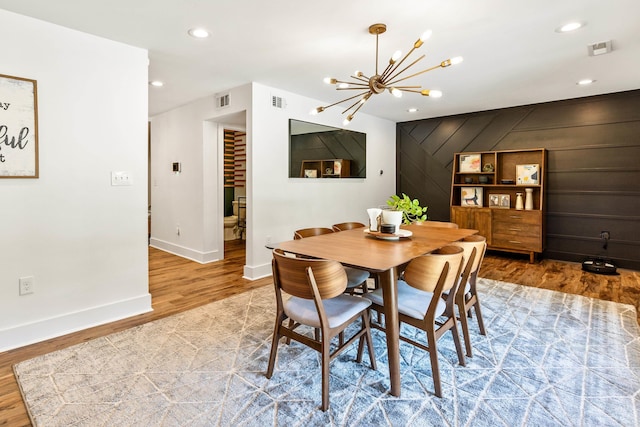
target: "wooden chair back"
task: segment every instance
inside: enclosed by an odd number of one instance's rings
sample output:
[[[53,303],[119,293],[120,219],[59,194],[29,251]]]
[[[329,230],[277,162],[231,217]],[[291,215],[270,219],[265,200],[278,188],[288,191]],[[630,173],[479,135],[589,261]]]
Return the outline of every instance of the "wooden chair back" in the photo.
[[[448,271],[440,292],[448,291],[456,284],[461,272],[464,251],[461,247],[448,245],[428,254],[418,257],[410,261],[404,273],[404,280],[411,286],[424,291],[431,292],[435,292],[442,272],[448,263]]]
[[[357,228],[364,228],[365,224],[358,222],[345,222],[341,223],[332,225],[332,229],[336,232],[354,229]]]
[[[455,229],[459,228],[458,224],[453,222],[435,221],[424,221],[420,224],[422,225],[431,227],[442,228],[455,228]]]
[[[274,249],[272,262],[274,283],[278,289],[282,289],[287,294],[306,299],[314,299],[313,282],[317,288],[320,299],[328,299],[340,295],[345,291],[347,284],[347,276],[342,265],[336,261],[319,259],[299,258],[285,254],[281,249]]]
[[[473,235],[465,238],[460,241],[452,243],[452,245],[458,246],[463,248],[464,252],[464,256],[465,260],[469,260],[469,256],[474,248],[476,250],[472,265],[469,271],[470,274],[474,274],[478,271],[484,257],[487,248],[486,237],[477,235]]]
[[[315,227],[311,228],[308,228],[296,230],[294,233],[294,240],[325,234],[331,233],[334,231],[330,228],[322,227]]]

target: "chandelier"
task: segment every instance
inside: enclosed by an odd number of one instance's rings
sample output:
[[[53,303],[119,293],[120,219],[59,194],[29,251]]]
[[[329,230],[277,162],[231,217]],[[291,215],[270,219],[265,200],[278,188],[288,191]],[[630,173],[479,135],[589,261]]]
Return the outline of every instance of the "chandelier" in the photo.
[[[408,86],[400,83],[416,76],[438,68],[443,68],[462,62],[463,57],[457,57],[445,60],[439,64],[408,75],[403,74],[424,58],[424,54],[419,57],[400,70],[400,67],[416,49],[420,48],[426,40],[430,37],[432,32],[428,30],[416,41],[408,53],[401,60],[402,53],[398,50],[391,57],[388,64],[382,73],[378,72],[378,37],[386,31],[386,24],[379,23],[369,26],[369,33],[376,36],[376,47],[375,74],[369,77],[360,71],[355,71],[354,75],[350,76],[351,81],[343,81],[333,78],[324,78],[325,83],[336,85],[336,90],[355,90],[359,93],[329,105],[318,107],[311,111],[312,114],[318,114],[331,107],[355,99],[354,103],[344,110],[341,114],[347,114],[343,124],[347,125],[364,104],[375,94],[380,94],[387,90],[396,97],[401,97],[403,92],[411,92],[435,98],[442,97],[442,91],[425,89],[418,85]]]

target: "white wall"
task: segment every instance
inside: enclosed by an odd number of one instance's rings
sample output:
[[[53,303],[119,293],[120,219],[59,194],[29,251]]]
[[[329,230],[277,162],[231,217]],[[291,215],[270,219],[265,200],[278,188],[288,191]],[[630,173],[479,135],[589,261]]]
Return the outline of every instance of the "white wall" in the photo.
[[[245,277],[253,279],[271,274],[270,263],[272,253],[264,247],[268,237],[274,242],[292,239],[294,229],[315,226],[329,226],[334,223],[349,221],[367,222],[366,208],[381,205],[395,190],[395,123],[375,118],[360,112],[350,125],[351,129],[367,133],[367,178],[342,180],[307,180],[288,177],[288,125],[291,118],[338,127],[343,127],[339,108],[311,118],[308,112],[322,102],[254,83],[230,90],[230,107],[215,108],[215,98],[211,96],[152,118],[152,234],[151,245],[200,262],[208,262],[223,258],[223,207],[221,159],[223,125],[229,117],[246,110],[247,154],[248,162],[247,185],[247,261],[244,271]],[[271,95],[283,97],[287,104],[283,110],[271,106]],[[178,175],[171,173],[170,162],[182,161],[182,172]],[[179,224],[181,231],[179,237],[176,232]]]
[[[249,147],[249,176],[248,197],[249,203],[247,215],[248,229],[246,277],[257,278],[271,274],[271,252],[264,247],[268,237],[274,242],[293,239],[294,229],[321,226],[329,227],[333,224],[348,221],[368,222],[365,209],[385,204],[386,199],[395,192],[395,138],[396,127],[394,122],[378,119],[359,111],[348,128],[367,134],[366,159],[367,177],[363,179],[320,179],[288,178],[289,163],[288,144],[288,119],[297,119],[342,128],[343,117],[339,107],[328,110],[316,116],[310,116],[309,112],[324,102],[253,83],[251,118],[249,129],[250,142]],[[283,97],[287,104],[283,110],[271,106],[271,95]]]
[[[214,96],[204,98],[151,118],[151,204],[152,218],[151,246],[203,263],[210,262],[223,258],[223,173],[222,169],[223,131],[228,117],[242,115],[250,104],[250,84],[229,91],[231,105],[216,109]],[[172,162],[180,162],[182,171],[178,174],[172,172],[171,166]]]
[[[0,39],[2,43],[2,73],[37,80],[38,92],[39,153],[40,179],[0,179],[0,351],[6,350],[151,310],[151,300],[148,291],[147,209],[147,51],[0,10]],[[128,171],[134,185],[122,187],[111,187],[110,171]],[[34,276],[34,295],[18,296],[18,279],[25,276]]]

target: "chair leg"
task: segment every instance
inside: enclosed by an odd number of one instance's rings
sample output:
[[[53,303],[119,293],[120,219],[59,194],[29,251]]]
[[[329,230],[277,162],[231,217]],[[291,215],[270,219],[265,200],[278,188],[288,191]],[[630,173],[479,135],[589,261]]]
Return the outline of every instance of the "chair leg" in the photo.
[[[329,340],[323,335],[321,356],[322,362],[322,405],[321,407],[322,411],[327,411],[329,404],[329,374],[330,352]]]
[[[289,319],[288,326],[287,328],[291,330],[293,327],[295,323],[293,319]],[[287,345],[290,345],[291,341],[291,338],[289,337],[287,337],[285,341]]]
[[[360,363],[362,362],[364,347],[365,339],[367,344],[370,361],[371,366],[373,370],[377,370],[377,366],[375,358],[375,354],[372,341],[370,323],[370,313],[368,309],[367,312],[363,314],[362,318],[363,326],[366,330],[365,335],[361,336],[359,340],[358,350],[357,357],[357,362]]]
[[[453,323],[451,330],[450,330],[452,334],[458,357],[459,363],[462,366],[466,366],[465,357],[462,351],[462,346],[461,346],[459,334],[457,326],[457,320],[454,316],[452,319]]]
[[[438,397],[442,397],[441,383],[439,367],[435,334],[435,332],[432,328],[432,331],[426,332],[432,371],[432,376],[433,378],[435,395]]]
[[[465,344],[466,354],[468,357],[472,357],[472,348],[471,346],[469,328],[467,314],[464,305],[458,307],[463,334]]]
[[[282,319],[278,315],[278,320],[276,320],[276,324],[274,330],[272,338],[272,344],[271,348],[270,355],[266,376],[269,380],[271,378],[273,373],[276,359],[279,339],[281,338],[278,331],[281,324]]]
[[[486,335],[486,331],[481,311],[480,304],[480,303],[476,296],[476,300],[474,306],[476,312],[477,318],[478,323],[481,335]]]

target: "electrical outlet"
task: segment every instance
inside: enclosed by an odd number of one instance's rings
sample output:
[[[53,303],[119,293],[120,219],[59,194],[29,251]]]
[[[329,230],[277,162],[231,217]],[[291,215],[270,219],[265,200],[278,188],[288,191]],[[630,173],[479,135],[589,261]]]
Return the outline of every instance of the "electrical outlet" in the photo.
[[[27,277],[23,277],[19,278],[19,295],[21,296],[25,295],[32,294],[34,293],[33,284],[33,276],[29,276]]]

